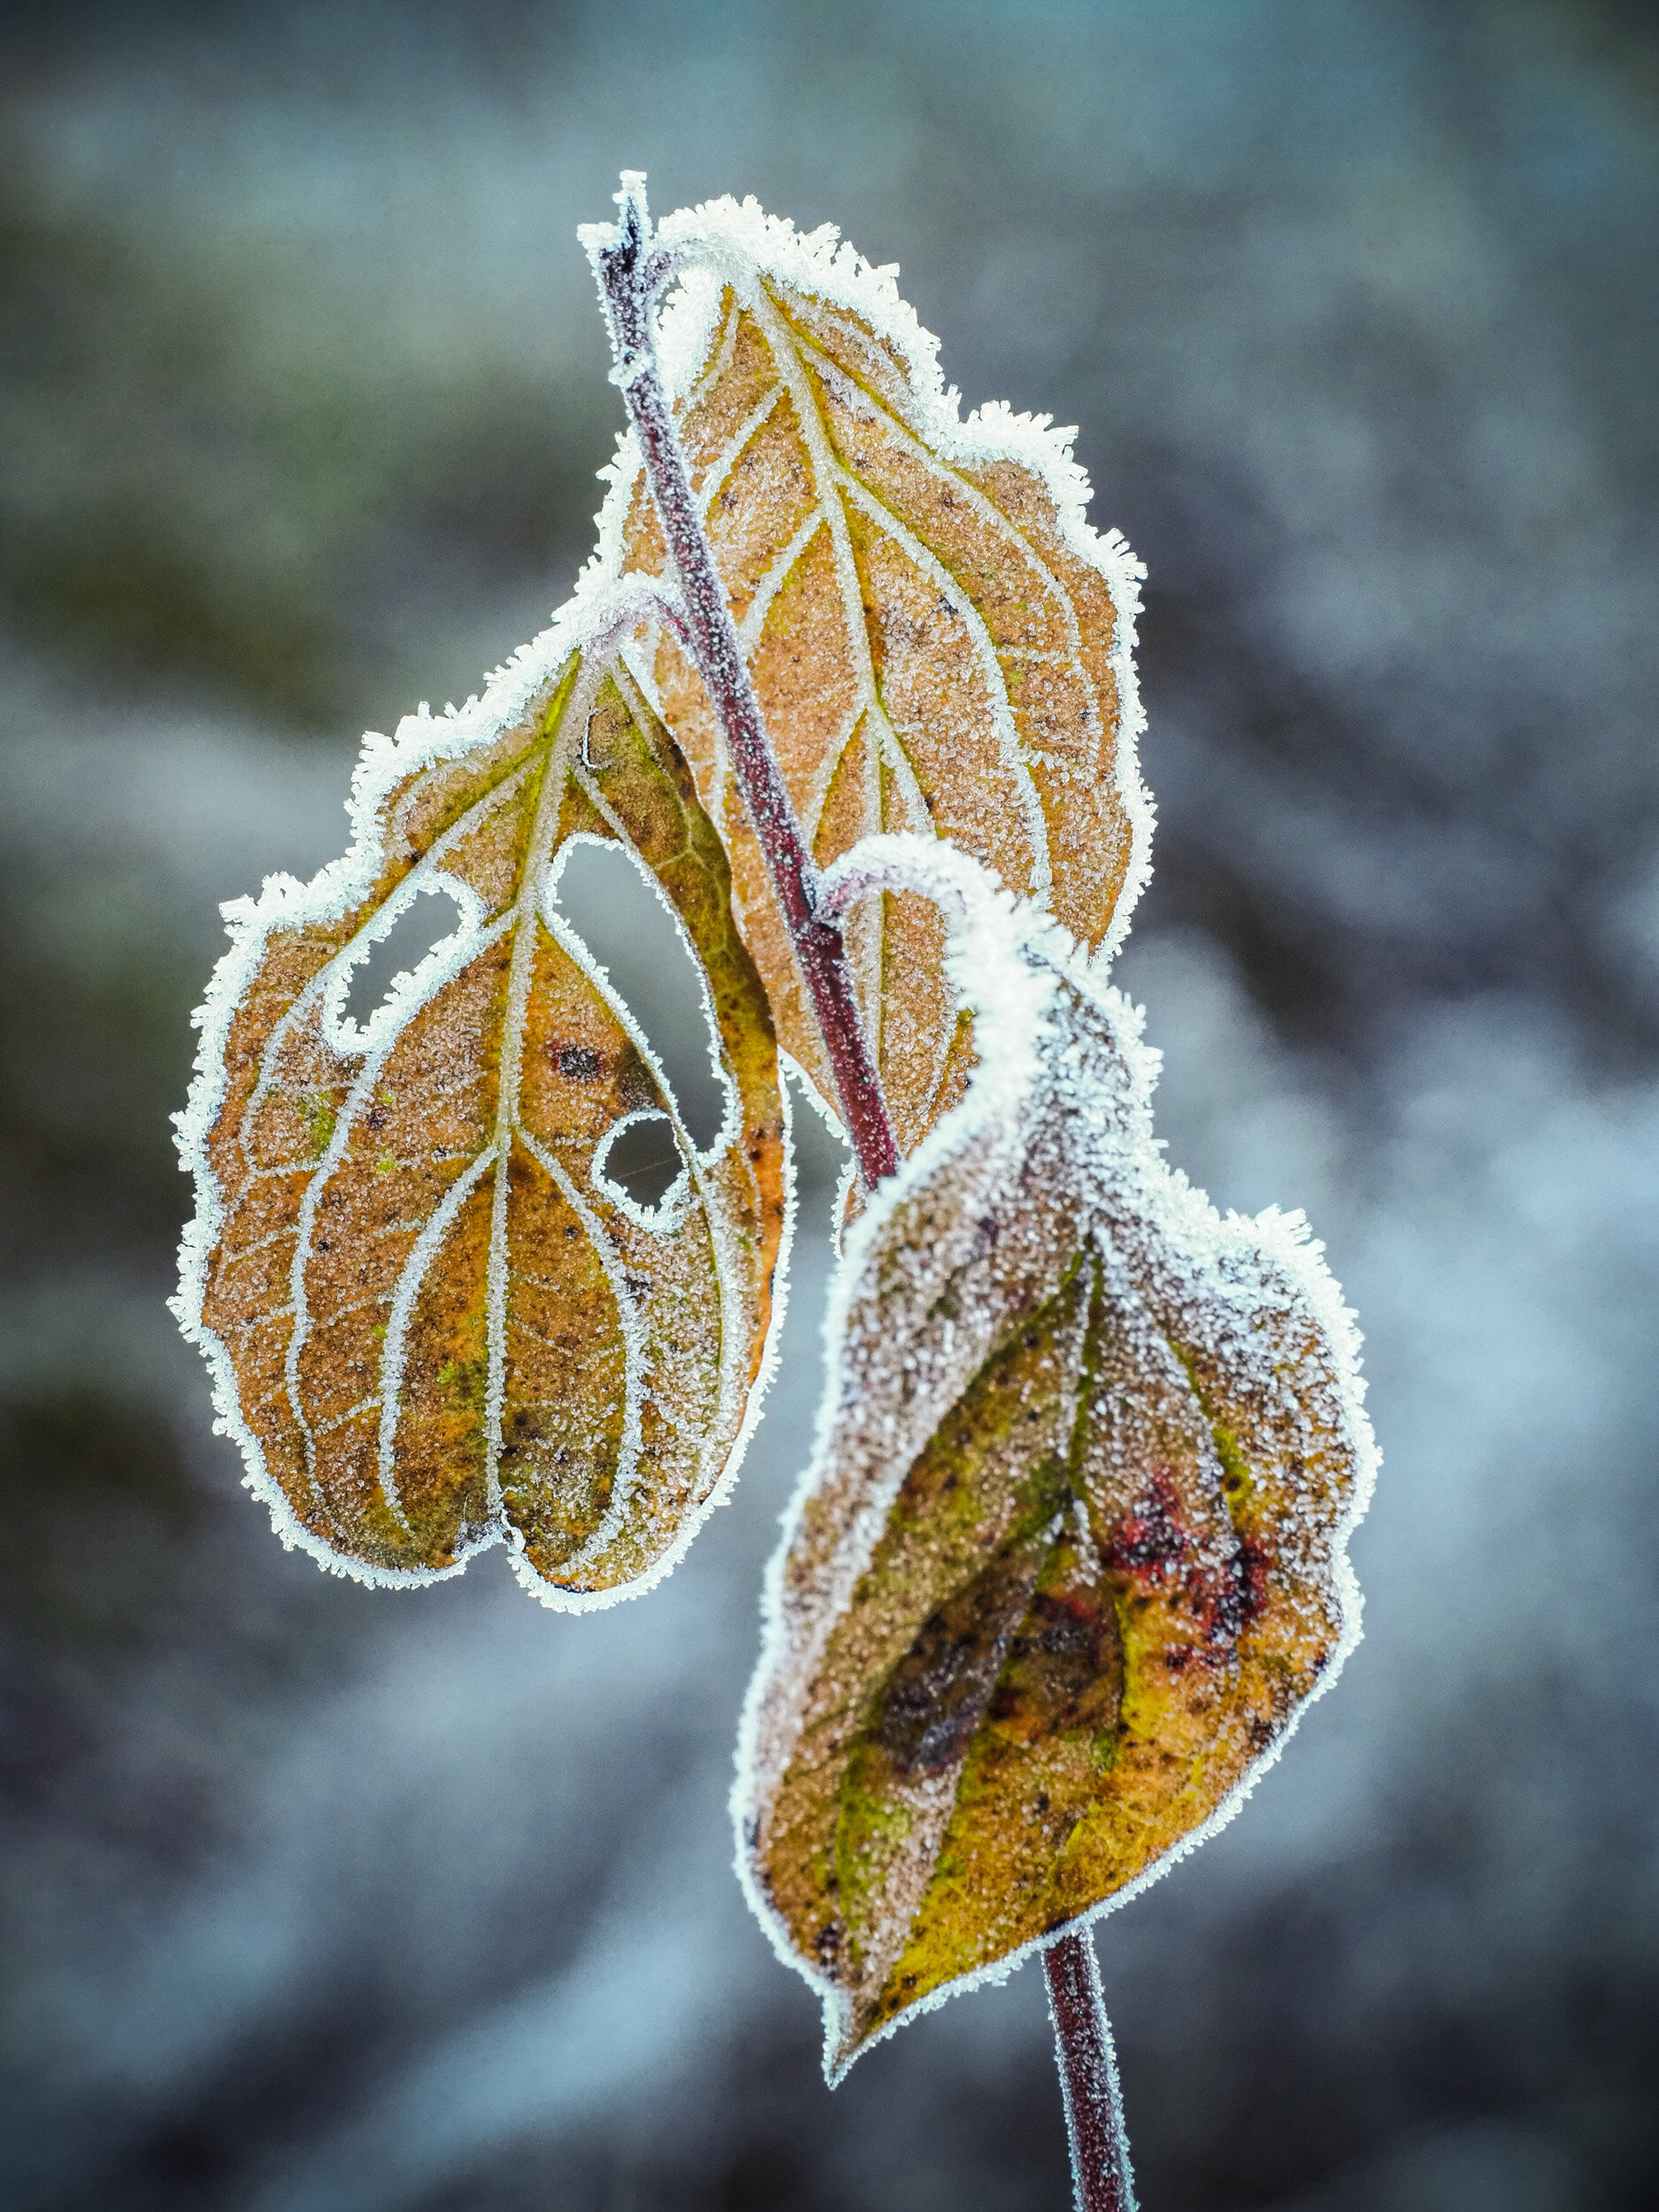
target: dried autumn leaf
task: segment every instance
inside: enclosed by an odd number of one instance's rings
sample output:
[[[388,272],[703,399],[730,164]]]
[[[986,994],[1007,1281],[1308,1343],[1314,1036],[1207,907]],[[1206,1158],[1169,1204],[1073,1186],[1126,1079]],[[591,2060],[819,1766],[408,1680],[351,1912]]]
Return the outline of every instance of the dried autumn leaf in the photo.
[[[584,646],[574,614],[509,667],[457,718],[406,719],[395,741],[368,740],[354,790],[355,847],[307,887],[280,877],[227,912],[233,938],[203,1010],[204,1041],[180,1141],[199,1185],[175,1308],[210,1359],[220,1411],[284,1540],[366,1581],[428,1580],[505,1538],[522,1580],[549,1602],[576,1610],[644,1586],[672,1564],[731,1472],[757,1409],[788,1217],[786,1109],[765,998],[733,917],[726,859],[672,741],[607,653]],[[559,868],[577,839],[619,843],[657,887],[706,977],[726,1121],[706,1150],[694,1146],[645,1037],[555,902]],[[344,1010],[354,969],[419,895],[453,899],[457,926],[360,1030]],[[605,1174],[617,1135],[644,1117],[659,1117],[681,1163],[678,1181],[651,1210]]]
[[[1228,1815],[1357,1636],[1357,1599],[1343,1548],[1369,1490],[1373,1462],[1350,1316],[1298,1220],[1223,1218],[1164,1164],[1151,1137],[1152,1056],[1125,1001],[1098,985],[1055,926],[1010,907],[958,856],[907,839],[872,841],[847,879],[931,884],[964,910],[952,968],[979,1012],[983,1060],[967,1097],[875,1198],[852,1234],[831,1318],[831,1366],[818,1448],[770,1583],[768,1645],[751,1695],[738,1809],[752,1899],[781,1951],[823,1994],[830,2075],[908,2015],[1132,1893]]]
[[[1141,718],[1131,651],[1140,566],[1119,537],[1099,538],[1084,518],[1088,487],[1063,433],[997,406],[961,419],[956,393],[943,390],[934,349],[887,271],[872,269],[826,229],[803,239],[786,223],[727,200],[669,217],[657,233],[665,248],[693,240],[697,258],[664,322],[658,352],[710,539],[776,753],[816,860],[826,865],[871,832],[907,830],[947,840],[1049,910],[1081,944],[1110,951],[1147,874],[1150,811],[1134,758]],[[943,928],[928,902],[901,892],[856,918],[849,939],[863,1010],[902,1149],[909,1149],[964,1089],[972,1056],[968,1028],[942,979]],[[833,1104],[835,1092],[750,824],[729,774],[706,691],[690,658],[664,632],[650,670],[657,706],[684,751],[731,855],[740,918],[768,990],[781,1041]],[[605,519],[609,557],[631,569],[660,573],[666,553],[634,448],[625,443]]]

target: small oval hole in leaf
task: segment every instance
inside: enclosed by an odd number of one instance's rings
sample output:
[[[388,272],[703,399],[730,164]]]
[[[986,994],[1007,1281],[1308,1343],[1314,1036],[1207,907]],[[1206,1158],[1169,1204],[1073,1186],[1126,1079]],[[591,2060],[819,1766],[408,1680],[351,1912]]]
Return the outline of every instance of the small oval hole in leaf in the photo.
[[[726,1117],[726,1092],[711,1063],[711,1039],[703,987],[694,956],[664,902],[621,848],[581,841],[569,849],[557,879],[554,905],[583,941],[639,1024],[659,1062],[684,1125],[700,1151],[712,1144]]]
[[[832,1124],[818,1095],[803,1076],[788,1076],[792,1106],[792,1136],[797,1190],[803,1210],[825,1213],[838,1222],[853,1164],[851,1149],[839,1125]]]
[[[402,980],[415,971],[429,953],[455,936],[462,922],[458,902],[441,884],[422,887],[363,958],[353,966],[342,1012],[343,1021],[365,1032]]]
[[[625,1196],[647,1212],[658,1207],[682,1172],[683,1164],[669,1118],[653,1112],[629,1119],[597,1156],[595,1164],[595,1180],[612,1194]]]

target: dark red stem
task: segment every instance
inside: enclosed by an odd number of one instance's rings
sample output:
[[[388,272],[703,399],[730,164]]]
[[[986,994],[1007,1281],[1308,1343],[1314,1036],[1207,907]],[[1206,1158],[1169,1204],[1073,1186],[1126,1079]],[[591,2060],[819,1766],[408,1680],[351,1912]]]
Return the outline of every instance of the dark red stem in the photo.
[[[1133,2212],[1134,2200],[1114,2053],[1092,1939],[1086,1930],[1061,1937],[1044,1952],[1043,1959],[1056,2038],[1079,2212]]]
[[[897,1142],[861,1022],[839,927],[815,916],[816,870],[769,741],[725,592],[695,502],[690,479],[654,356],[657,300],[675,265],[651,246],[642,193],[626,179],[616,241],[597,250],[595,265],[616,356],[616,370],[683,597],[687,628],[811,1001],[862,1179],[871,1188],[900,1164]]]
[[[817,873],[768,737],[725,592],[696,508],[687,465],[656,362],[655,324],[658,298],[679,265],[653,244],[640,180],[625,175],[616,236],[595,250],[595,262],[622,390],[683,598],[686,638],[701,670],[812,1002],[861,1176],[868,1188],[897,1168],[900,1151],[853,994],[839,924],[817,911]],[[1075,1933],[1050,1946],[1044,1956],[1080,2212],[1134,2212],[1112,2048],[1092,1942]]]

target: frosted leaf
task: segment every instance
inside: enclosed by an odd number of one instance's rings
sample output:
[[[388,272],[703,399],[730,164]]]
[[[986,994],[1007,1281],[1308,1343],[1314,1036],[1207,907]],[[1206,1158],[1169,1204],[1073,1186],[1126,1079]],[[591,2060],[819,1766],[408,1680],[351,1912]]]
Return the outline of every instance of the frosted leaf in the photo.
[[[1356,1639],[1359,1604],[1344,1550],[1373,1474],[1352,1320],[1298,1217],[1223,1217],[1164,1162],[1150,1133],[1155,1062],[1127,1002],[1095,979],[1062,932],[936,843],[873,839],[828,879],[832,894],[920,885],[956,911],[950,969],[978,1016],[982,1061],[966,1096],[874,1197],[853,1231],[826,1327],[830,1365],[816,1449],[769,1580],[767,1641],[748,1709],[736,1810],[751,1899],[779,1947],[824,1997],[830,2077],[902,2019],[1130,1894],[1227,1816]]]
[[[1083,517],[1089,488],[1063,433],[997,406],[961,419],[956,395],[942,388],[931,339],[897,293],[892,272],[872,269],[826,229],[804,239],[755,205],[724,201],[669,217],[657,234],[668,252],[680,241],[696,259],[663,325],[660,359],[716,562],[727,592],[771,739],[816,860],[826,864],[870,832],[904,830],[946,839],[1048,907],[1086,947],[1111,949],[1146,876],[1150,815],[1134,758],[1140,717],[1131,649],[1140,566],[1119,537],[1098,538]],[[942,977],[943,927],[927,901],[899,892],[854,918],[849,949],[900,1148],[908,1150],[962,1091],[972,1057],[968,1032]],[[658,706],[686,754],[732,857],[739,912],[770,995],[781,1041],[833,1102],[834,1094],[784,928],[697,670],[672,635],[660,635],[651,671]],[[626,566],[657,573],[666,559],[660,527],[631,443],[624,442],[608,518]]]
[[[204,1043],[180,1143],[198,1180],[198,1215],[183,1250],[180,1317],[210,1356],[220,1411],[283,1538],[365,1581],[411,1582],[456,1571],[484,1545],[510,1540],[522,1580],[549,1603],[577,1610],[645,1586],[672,1564],[730,1474],[755,1415],[781,1280],[788,1219],[787,1111],[765,995],[733,919],[727,863],[678,750],[609,647],[585,645],[579,603],[457,718],[406,719],[396,741],[367,741],[353,798],[357,844],[308,886],[273,878],[260,898],[227,910],[233,940],[203,1009]],[[707,980],[710,1051],[726,1102],[724,1126],[699,1152],[644,1035],[556,903],[557,873],[576,840],[620,843],[662,895]],[[346,1010],[355,972],[423,892],[454,904],[454,929],[360,1025]],[[680,1154],[680,1173],[653,1209],[637,1204],[609,1171],[620,1139],[649,1119]]]

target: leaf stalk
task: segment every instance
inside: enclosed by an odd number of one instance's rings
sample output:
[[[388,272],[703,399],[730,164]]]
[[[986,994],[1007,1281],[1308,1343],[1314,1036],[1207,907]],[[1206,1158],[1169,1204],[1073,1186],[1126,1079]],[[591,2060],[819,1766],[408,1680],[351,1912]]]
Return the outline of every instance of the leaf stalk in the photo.
[[[899,1165],[899,1148],[848,971],[840,916],[843,902],[819,900],[819,878],[771,743],[710,541],[704,531],[657,359],[656,319],[660,298],[687,256],[654,240],[641,174],[624,172],[616,226],[586,234],[615,357],[612,378],[621,390],[681,593],[673,627],[699,665],[812,1003],[862,1181],[871,1190]],[[1115,2061],[1092,1941],[1082,1930],[1061,1936],[1043,1954],[1079,2212],[1135,2212]]]
[[[818,912],[817,872],[769,739],[726,595],[693,494],[689,473],[656,360],[656,310],[664,288],[679,269],[679,258],[655,245],[641,176],[624,172],[618,225],[590,248],[615,357],[615,374],[641,449],[646,476],[680,586],[686,632],[726,740],[729,758],[806,983],[862,1180],[868,1190],[896,1169],[901,1155],[858,1010],[839,926]]]
[[[1086,1928],[1060,1936],[1042,1955],[1053,2023],[1079,2212],[1136,2212],[1114,2049],[1092,1939]]]

